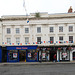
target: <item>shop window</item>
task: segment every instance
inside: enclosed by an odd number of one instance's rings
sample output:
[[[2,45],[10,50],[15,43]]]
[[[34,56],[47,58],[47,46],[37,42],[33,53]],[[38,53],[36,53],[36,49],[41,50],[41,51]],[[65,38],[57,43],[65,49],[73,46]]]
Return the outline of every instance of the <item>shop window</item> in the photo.
[[[9,50],[8,55],[8,60],[18,60],[18,50]]]
[[[10,34],[11,33],[11,29],[9,28],[7,28],[7,34]]]
[[[60,53],[60,60],[69,60],[70,57],[69,56],[70,52],[69,54],[69,50],[61,50]]]
[[[36,50],[27,50],[27,60],[37,60],[37,54]]]

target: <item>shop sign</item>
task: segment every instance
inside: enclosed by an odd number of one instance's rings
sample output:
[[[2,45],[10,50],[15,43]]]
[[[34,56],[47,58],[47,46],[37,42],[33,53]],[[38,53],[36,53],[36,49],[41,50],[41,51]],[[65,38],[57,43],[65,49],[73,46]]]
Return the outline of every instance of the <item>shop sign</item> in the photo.
[[[28,53],[28,57],[31,57],[31,53]]]
[[[16,47],[16,49],[27,49],[27,47]]]
[[[13,58],[17,58],[17,53],[13,53]]]

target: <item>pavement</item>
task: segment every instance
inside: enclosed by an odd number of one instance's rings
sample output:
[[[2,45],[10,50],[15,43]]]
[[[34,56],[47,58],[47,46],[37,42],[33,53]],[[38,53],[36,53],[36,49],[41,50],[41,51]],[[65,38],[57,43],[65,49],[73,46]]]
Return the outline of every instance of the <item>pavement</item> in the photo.
[[[59,64],[75,64],[75,61],[70,61],[72,62],[40,62],[42,63],[38,62],[13,62],[15,63],[9,62],[4,62],[0,63],[0,65],[46,65]]]

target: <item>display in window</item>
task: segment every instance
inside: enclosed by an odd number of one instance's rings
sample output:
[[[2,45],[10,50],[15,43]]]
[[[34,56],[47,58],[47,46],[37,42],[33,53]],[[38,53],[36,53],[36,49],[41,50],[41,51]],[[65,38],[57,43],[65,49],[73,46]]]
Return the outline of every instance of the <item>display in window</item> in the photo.
[[[13,53],[13,58],[17,58],[17,53]]]

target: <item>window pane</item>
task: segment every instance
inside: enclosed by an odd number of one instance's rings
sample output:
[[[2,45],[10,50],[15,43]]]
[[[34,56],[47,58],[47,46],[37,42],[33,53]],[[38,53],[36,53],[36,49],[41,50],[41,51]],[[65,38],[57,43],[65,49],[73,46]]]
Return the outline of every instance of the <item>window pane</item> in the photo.
[[[25,37],[25,43],[29,43],[29,37]]]
[[[41,37],[37,37],[37,44],[41,44]]]
[[[20,43],[20,38],[18,36],[16,39],[16,44]]]
[[[63,36],[60,36],[59,39],[60,43],[63,43]]]
[[[25,33],[29,33],[29,28],[25,28]]]
[[[53,27],[50,27],[50,32],[53,32]]]
[[[69,43],[72,43],[73,41],[73,36],[69,36]]]
[[[7,38],[7,44],[10,44],[11,42],[11,38]]]
[[[16,28],[16,33],[20,33],[20,29],[18,28]]]
[[[41,27],[37,27],[37,33],[41,33]]]
[[[73,30],[73,26],[69,26],[69,32],[72,32]]]
[[[59,28],[59,32],[63,32],[63,27],[61,25]]]
[[[10,34],[11,33],[10,28],[7,28],[7,34]]]
[[[54,41],[54,37],[50,37],[50,43],[52,44]]]

